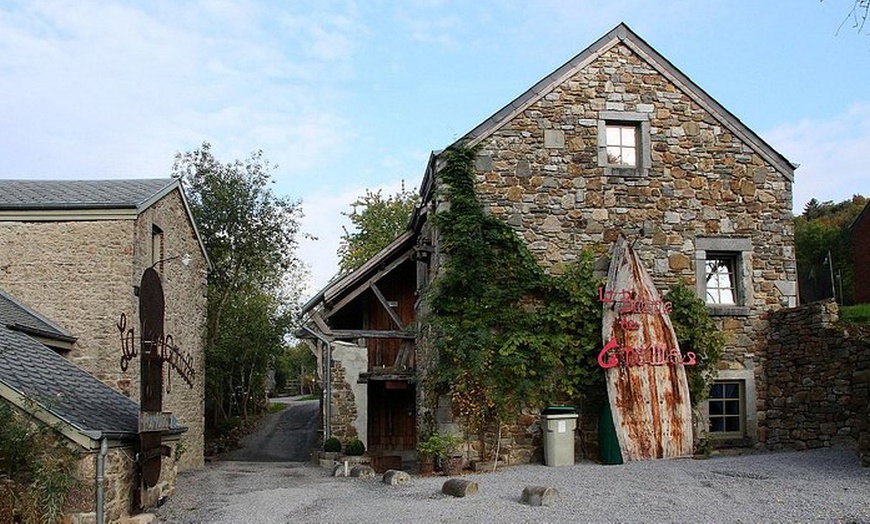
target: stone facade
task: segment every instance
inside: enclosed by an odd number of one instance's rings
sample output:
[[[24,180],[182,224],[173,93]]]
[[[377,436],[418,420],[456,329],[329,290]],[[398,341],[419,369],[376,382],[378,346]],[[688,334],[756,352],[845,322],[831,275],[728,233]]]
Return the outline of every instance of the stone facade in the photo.
[[[774,313],[769,316],[770,329],[765,358],[765,372],[768,386],[767,397],[767,409],[760,423],[761,438],[769,449],[805,449],[840,445],[852,447],[859,443],[866,464],[870,463],[870,428],[868,422],[870,403],[870,332],[861,332],[855,327],[846,327],[838,324],[838,308],[835,302],[828,300]]]
[[[727,252],[736,256],[739,304],[709,308],[718,326],[726,336],[726,347],[720,366],[722,377],[746,381],[747,392],[763,391],[765,376],[761,360],[768,312],[796,305],[796,268],[791,207],[793,166],[637,38],[622,25],[463,138],[479,149],[476,165],[478,194],[487,212],[504,220],[522,237],[542,266],[557,275],[584,250],[593,250],[602,260],[619,234],[629,237],[662,294],[679,280],[698,289],[699,297],[705,297],[705,261],[710,253]],[[637,125],[637,164],[629,169],[609,165],[604,144],[605,125],[615,123]],[[745,445],[757,445],[757,421],[766,408],[763,393],[749,399]],[[431,184],[437,188],[437,159],[430,164]],[[432,209],[440,209],[437,189],[431,189]],[[430,242],[437,246],[437,235]]]
[[[117,390],[139,402],[139,362],[135,359],[125,373],[120,367],[120,345],[117,324],[120,314],[125,313],[130,323],[138,323],[138,301],[133,286],[138,286],[144,269],[152,265],[152,230],[155,225],[163,231],[163,251],[166,258],[189,253],[192,262],[186,267],[178,259],[164,262],[161,272],[166,301],[165,332],[172,334],[177,345],[193,356],[197,376],[192,391],[177,375],[173,377],[170,392],[164,392],[164,409],[173,412],[188,431],[180,441],[183,451],[179,465],[181,469],[201,466],[203,462],[204,384],[203,334],[205,321],[207,264],[177,190],[170,193],[133,219],[45,221],[0,221],[0,287],[66,328],[78,338],[68,358]]]

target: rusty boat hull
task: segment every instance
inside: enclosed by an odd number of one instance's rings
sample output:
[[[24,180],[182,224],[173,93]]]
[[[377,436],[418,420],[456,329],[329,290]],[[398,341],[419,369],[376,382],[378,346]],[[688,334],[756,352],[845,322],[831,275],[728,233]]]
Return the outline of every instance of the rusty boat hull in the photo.
[[[635,252],[624,238],[620,237],[613,246],[607,283],[599,299],[604,303],[603,328],[604,349],[598,359],[605,370],[609,401],[623,461],[685,457],[693,454],[692,412],[685,365],[694,363],[694,355],[682,355],[669,315],[670,305],[662,301],[649,275]]]

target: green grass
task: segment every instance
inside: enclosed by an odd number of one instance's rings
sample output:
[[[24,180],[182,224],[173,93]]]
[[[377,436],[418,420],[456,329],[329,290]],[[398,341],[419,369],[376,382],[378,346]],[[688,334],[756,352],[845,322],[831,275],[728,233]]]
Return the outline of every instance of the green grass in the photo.
[[[274,413],[279,412],[283,410],[287,407],[287,405],[282,403],[270,403],[268,409],[269,413]]]
[[[844,306],[840,307],[840,320],[845,323],[854,324],[870,324],[870,304],[858,304],[860,305],[848,306]]]

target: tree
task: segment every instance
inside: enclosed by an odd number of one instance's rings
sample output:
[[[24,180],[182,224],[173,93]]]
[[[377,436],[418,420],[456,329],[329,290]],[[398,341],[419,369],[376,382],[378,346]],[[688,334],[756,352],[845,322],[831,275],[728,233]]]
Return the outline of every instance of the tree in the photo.
[[[301,203],[274,194],[269,186],[274,168],[259,150],[246,159],[223,163],[213,156],[210,144],[204,143],[199,149],[175,155],[174,175],[186,183],[192,213],[213,266],[208,277],[207,322],[205,344],[207,401],[211,424],[234,415],[248,416],[257,406],[256,401],[265,398],[266,378],[273,361],[283,349],[285,336],[291,329],[290,320],[298,306],[298,286],[306,273],[296,254],[301,216]]]
[[[345,228],[338,251],[340,271],[344,273],[354,270],[391,242],[407,228],[409,219],[418,200],[417,192],[404,190],[404,182],[400,191],[394,195],[384,198],[381,190],[374,192],[367,190],[365,194],[351,204],[352,208],[351,212],[342,214],[350,219],[354,227],[353,233]]]
[[[859,214],[867,202],[867,198],[855,194],[851,199],[836,203],[829,201],[820,203],[815,199],[811,199],[804,208],[803,214],[795,218],[795,242],[796,258],[802,275],[816,274],[818,276],[830,273],[835,274],[835,285],[841,303],[851,303],[853,295],[853,269],[849,226]],[[826,265],[832,263],[833,267]]]
[[[840,26],[841,28],[848,23],[858,32],[862,32],[870,14],[870,0],[853,0],[853,4]]]

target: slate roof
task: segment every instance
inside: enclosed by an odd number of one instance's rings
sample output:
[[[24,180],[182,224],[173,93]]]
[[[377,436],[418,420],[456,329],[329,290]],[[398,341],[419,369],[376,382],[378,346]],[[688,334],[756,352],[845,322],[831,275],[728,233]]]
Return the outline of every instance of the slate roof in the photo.
[[[37,403],[39,407],[48,411],[73,428],[93,439],[97,439],[104,435],[114,438],[132,438],[137,435],[139,406],[130,399],[114,390],[90,374],[20,330],[10,329],[8,325],[20,325],[34,327],[68,335],[66,331],[12,299],[9,295],[0,291],[0,384]]]
[[[34,311],[0,289],[0,322],[3,327],[26,333],[66,342],[74,342],[76,338],[70,332]]]
[[[0,180],[0,210],[99,209],[113,209],[124,208],[141,209],[155,196],[178,182],[175,178],[155,179],[103,180]]]

